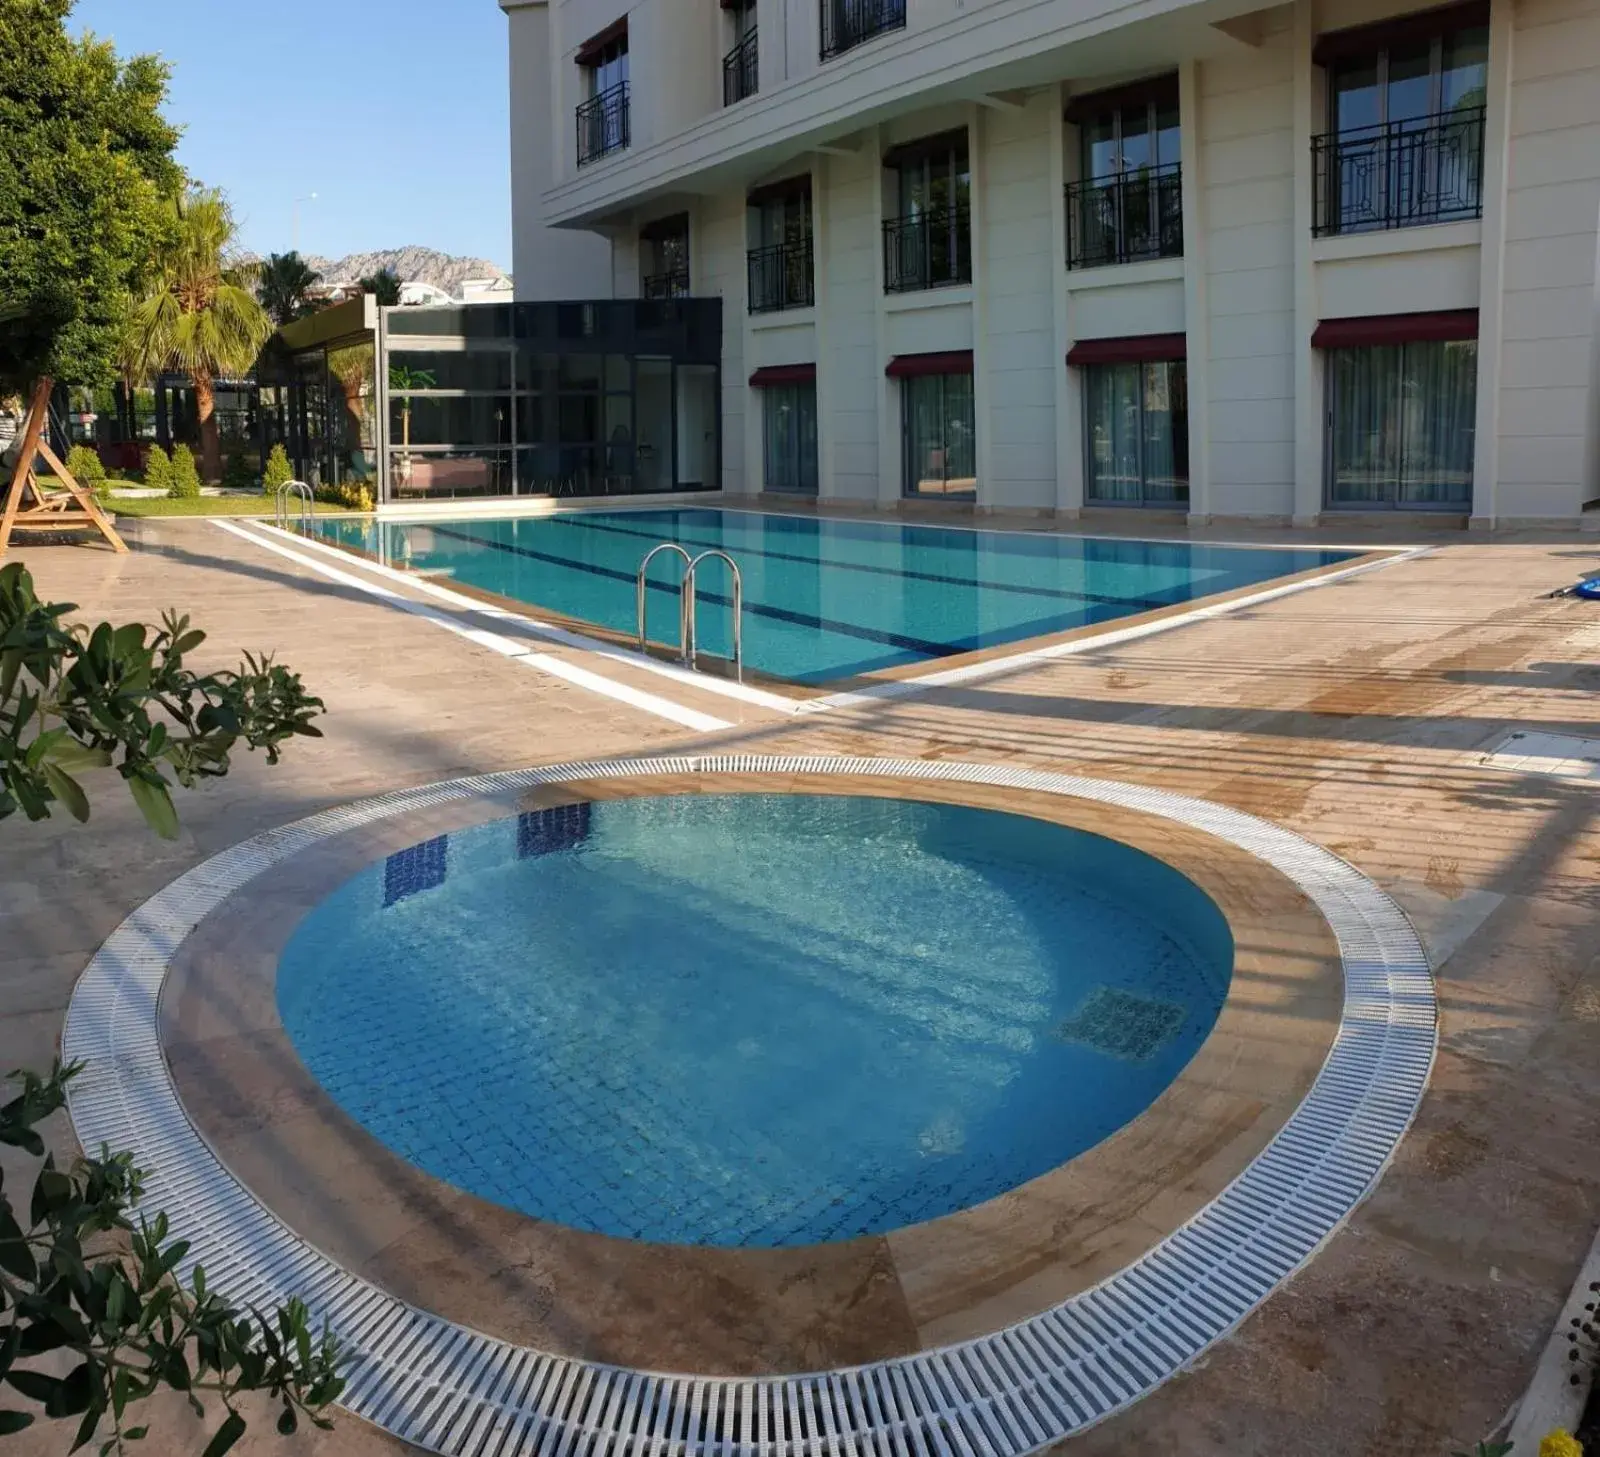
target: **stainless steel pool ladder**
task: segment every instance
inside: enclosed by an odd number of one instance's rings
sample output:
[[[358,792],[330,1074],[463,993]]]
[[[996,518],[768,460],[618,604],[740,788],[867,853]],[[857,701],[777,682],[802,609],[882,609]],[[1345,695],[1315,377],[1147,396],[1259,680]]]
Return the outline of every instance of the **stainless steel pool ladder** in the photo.
[[[641,652],[647,650],[646,614],[647,573],[649,564],[658,553],[675,552],[683,558],[685,570],[679,586],[679,660],[688,668],[697,669],[696,615],[697,597],[695,580],[698,566],[709,558],[719,559],[727,565],[732,578],[733,646],[733,662],[736,681],[742,683],[742,615],[743,597],[742,574],[736,561],[727,553],[719,549],[708,549],[693,557],[677,542],[661,542],[644,555],[636,575],[636,608],[637,646]]]
[[[279,529],[288,529],[290,516],[288,498],[292,492],[297,502],[297,527],[303,531],[311,525],[313,511],[313,495],[311,487],[306,482],[290,479],[277,488],[275,520]]]

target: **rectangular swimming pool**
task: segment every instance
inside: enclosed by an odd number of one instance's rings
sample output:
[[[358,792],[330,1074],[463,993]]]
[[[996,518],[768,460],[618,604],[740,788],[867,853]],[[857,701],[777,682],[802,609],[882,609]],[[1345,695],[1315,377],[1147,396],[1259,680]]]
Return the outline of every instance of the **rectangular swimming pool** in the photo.
[[[925,526],[701,508],[569,512],[535,518],[378,522],[317,518],[315,528],[324,538],[394,563],[446,576],[455,582],[631,635],[635,624],[635,573],[644,554],[660,541],[678,541],[691,553],[719,547],[739,561],[745,588],[744,652],[747,668],[776,678],[818,684],[1101,623],[1352,559],[1357,553],[1315,549],[1238,547]],[[709,561],[698,571],[700,648],[713,655],[731,655],[731,589],[725,565]],[[674,553],[653,561],[647,603],[650,637],[675,643],[677,588],[683,566]]]

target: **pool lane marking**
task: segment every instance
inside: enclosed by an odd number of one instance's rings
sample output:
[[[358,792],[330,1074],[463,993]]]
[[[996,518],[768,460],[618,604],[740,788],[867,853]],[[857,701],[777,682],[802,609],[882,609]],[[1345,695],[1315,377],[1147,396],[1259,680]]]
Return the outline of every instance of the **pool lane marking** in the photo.
[[[731,723],[613,680],[552,655],[531,650],[524,644],[500,634],[462,624],[438,609],[411,600],[385,586],[362,579],[235,524],[217,519],[212,525],[303,566],[327,578],[355,588],[385,603],[502,655],[512,661],[693,730],[708,732],[732,728]]]
[[[845,707],[860,707],[916,694],[934,688],[975,682],[1024,667],[1113,647],[1219,617],[1427,555],[1433,548],[1422,546],[1327,573],[1305,581],[1289,583],[1167,617],[1064,642],[992,657],[976,662],[901,679],[886,680],[865,688],[853,689],[801,701],[799,712],[810,713]]]
[[[802,701],[736,681],[701,673],[521,614],[446,587],[415,570],[404,570],[358,556],[319,539],[291,533],[265,523],[252,523],[252,533],[258,540],[267,534],[432,596],[451,605],[518,628],[528,634],[672,680],[683,687],[721,694],[780,714],[792,715],[798,712]]]
[[[860,639],[933,658],[956,655],[967,648],[817,615],[754,600],[746,597],[743,605],[746,612],[795,625]],[[637,582],[637,573],[594,563],[586,563],[510,543],[492,540],[443,525],[429,527],[433,534],[468,543],[481,549],[492,550],[633,585]],[[714,590],[699,590],[696,598],[731,608],[731,597]],[[678,592],[676,587],[660,581],[646,581],[647,590]]]

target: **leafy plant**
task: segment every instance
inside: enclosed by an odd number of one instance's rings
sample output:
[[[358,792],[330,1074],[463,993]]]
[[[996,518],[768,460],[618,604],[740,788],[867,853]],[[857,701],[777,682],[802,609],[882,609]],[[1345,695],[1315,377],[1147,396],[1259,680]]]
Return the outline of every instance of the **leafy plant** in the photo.
[[[409,449],[409,438],[411,418],[411,392],[436,388],[436,377],[431,371],[393,362],[389,369],[389,390],[400,399],[403,448]]]
[[[145,1178],[127,1153],[78,1159],[63,1170],[46,1151],[36,1125],[64,1106],[66,1085],[81,1068],[56,1062],[49,1074],[12,1073],[20,1091],[0,1108],[0,1142],[42,1160],[25,1213],[0,1190],[0,1374],[11,1390],[41,1410],[0,1409],[0,1437],[24,1430],[37,1418],[78,1419],[73,1450],[101,1437],[99,1453],[110,1454],[146,1436],[147,1426],[128,1423],[130,1409],[165,1385],[184,1393],[196,1414],[204,1417],[203,1395],[219,1398],[227,1414],[206,1448],[206,1457],[221,1457],[246,1429],[234,1400],[243,1392],[263,1391],[280,1404],[277,1430],[292,1434],[303,1416],[324,1430],[332,1425],[322,1412],[343,1391],[346,1356],[328,1329],[313,1334],[305,1304],[295,1299],[271,1314],[241,1309],[210,1287],[199,1264],[186,1281],[178,1272],[190,1245],[170,1238],[167,1217],[138,1212]],[[17,1362],[51,1354],[74,1362],[62,1377]]]
[[[263,493],[270,495],[275,494],[278,489],[293,477],[293,472],[284,447],[280,442],[272,446],[268,456],[263,475]]]
[[[308,265],[295,249],[283,254],[271,253],[261,265],[256,285],[258,299],[277,325],[285,325],[311,311],[312,307],[307,297],[310,289],[322,280],[322,275]]]
[[[1538,1457],[1584,1457],[1583,1448],[1574,1437],[1563,1429],[1556,1429],[1545,1435],[1540,1444]]]
[[[154,634],[144,624],[99,624],[90,630],[64,623],[72,604],[39,602],[31,576],[19,561],[0,567],[0,821],[20,809],[30,820],[46,819],[57,802],[81,822],[90,815],[87,795],[75,776],[84,769],[115,766],[150,826],[164,838],[175,838],[178,826],[165,769],[185,788],[228,772],[231,751],[240,740],[276,764],[283,743],[295,736],[321,736],[314,722],[322,701],[307,694],[298,675],[266,656],[246,655],[239,669],[199,675],[185,666],[185,659],[206,636],[190,626],[189,618],[169,611]]]
[[[272,320],[254,295],[255,267],[234,258],[236,223],[220,191],[195,188],[178,202],[172,243],[159,254],[157,280],[133,310],[122,348],[122,365],[132,377],[145,381],[169,368],[188,375],[194,391],[205,477],[217,481],[222,467],[219,424],[214,413],[217,378],[248,372],[273,330]]]
[[[91,487],[107,479],[107,473],[97,451],[87,445],[79,444],[69,450],[65,463],[68,472],[80,483]]]
[[[364,293],[372,293],[379,306],[397,306],[400,302],[403,281],[392,267],[385,267],[372,274],[362,277],[359,281],[359,285]]]
[[[317,488],[314,494],[317,500],[343,507],[349,510],[367,513],[374,511],[374,498],[367,486],[347,483],[338,485],[327,485]]]
[[[1452,1457],[1505,1457],[1512,1452],[1514,1444],[1510,1442],[1495,1442],[1479,1441],[1470,1453],[1458,1451],[1452,1454]]]
[[[201,485],[192,451],[187,444],[180,443],[174,449],[171,461],[171,483],[168,489],[169,497],[180,499],[198,498],[201,494]]]
[[[173,473],[171,459],[161,445],[152,445],[149,449],[144,463],[143,480],[145,487],[157,489],[170,493],[173,482]]]
[[[255,486],[256,476],[246,441],[236,441],[229,453],[223,477],[223,485],[236,489],[247,489]]]

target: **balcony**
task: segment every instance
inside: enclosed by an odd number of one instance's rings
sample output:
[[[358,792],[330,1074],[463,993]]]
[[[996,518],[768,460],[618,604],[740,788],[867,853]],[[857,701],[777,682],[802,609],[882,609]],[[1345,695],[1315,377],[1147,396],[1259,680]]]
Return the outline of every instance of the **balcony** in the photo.
[[[1477,218],[1481,216],[1485,112],[1483,107],[1460,107],[1448,113],[1327,134],[1312,139],[1314,196],[1313,233],[1319,237]]]
[[[723,105],[727,107],[756,94],[759,88],[757,29],[752,28],[723,58]]]
[[[960,207],[932,210],[919,215],[890,220],[883,224],[885,293],[903,293],[972,282],[969,209]]]
[[[1067,267],[1072,270],[1183,256],[1181,166],[1173,164],[1069,184],[1065,190],[1067,233]]]
[[[755,314],[810,307],[814,304],[813,247],[810,237],[801,241],[789,242],[751,250],[746,254],[750,313]]]
[[[576,108],[577,166],[582,167],[612,152],[627,148],[630,141],[629,82],[622,81],[582,103]]]
[[[647,300],[666,300],[690,297],[690,281],[687,266],[641,276],[641,296]]]
[[[906,24],[906,0],[821,0],[821,31],[820,60],[826,62],[881,34],[904,28]]]

